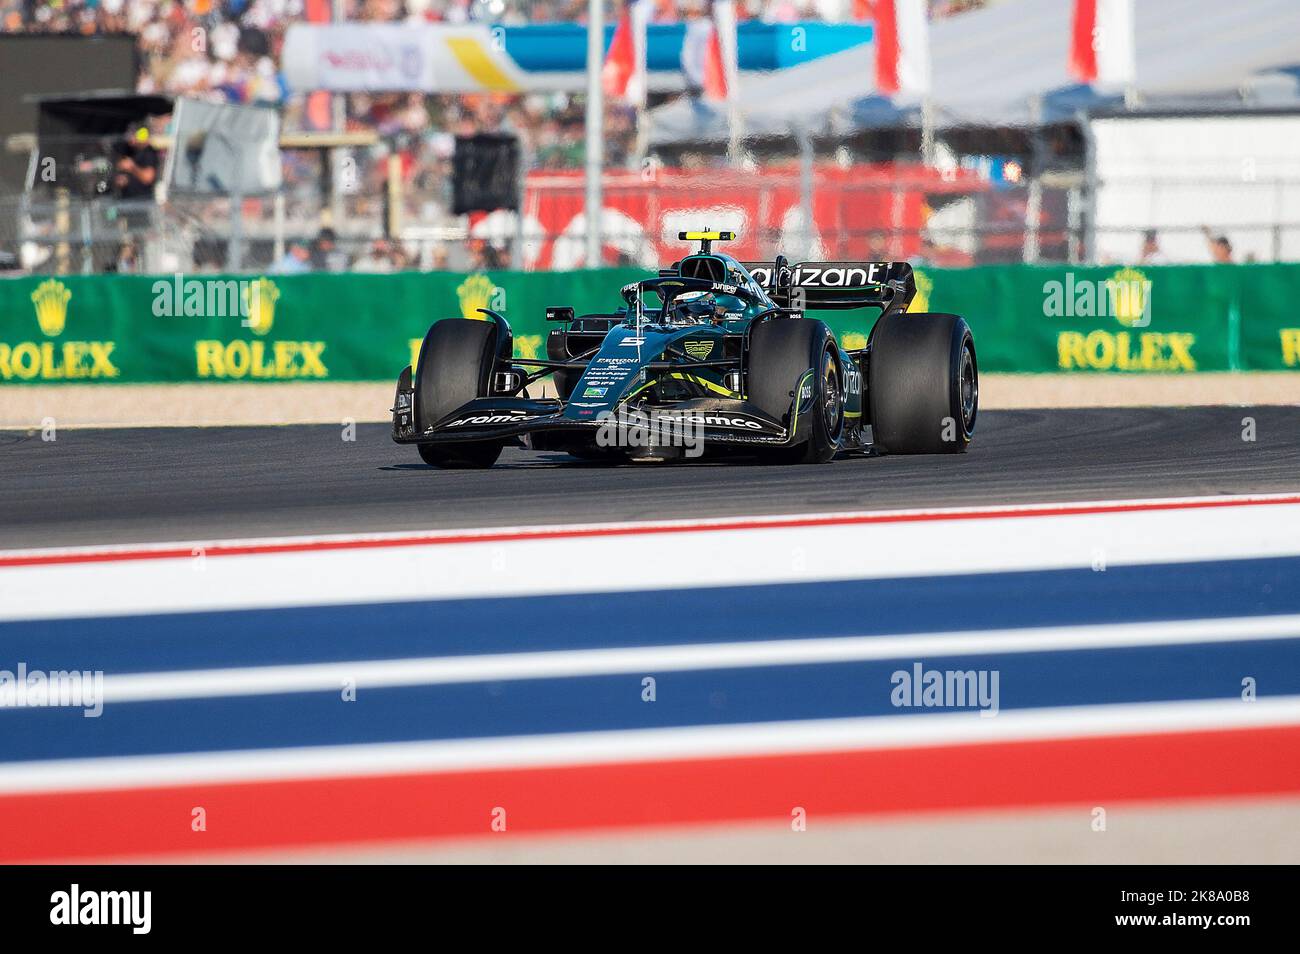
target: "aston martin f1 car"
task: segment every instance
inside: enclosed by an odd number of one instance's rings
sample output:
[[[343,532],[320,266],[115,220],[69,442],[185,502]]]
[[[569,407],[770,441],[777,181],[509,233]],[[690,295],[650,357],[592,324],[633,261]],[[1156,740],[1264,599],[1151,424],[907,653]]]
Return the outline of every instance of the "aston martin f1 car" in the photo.
[[[511,327],[504,316],[484,308],[484,319],[436,320],[423,340],[414,372],[409,366],[399,376],[393,410],[393,440],[416,445],[425,462],[440,467],[490,467],[507,444],[565,452],[582,459],[659,460],[737,452],[775,462],[818,463],[853,452],[916,454],[965,452],[973,435],[978,405],[978,372],[972,332],[959,315],[906,311],[916,291],[911,266],[904,262],[790,262],[745,263],[713,250],[713,243],[734,239],[734,232],[680,232],[679,239],[700,242],[698,251],[621,290],[623,305],[613,312],[577,315],[571,306],[548,307],[546,317],[558,326],[548,335],[546,360],[514,356]],[[824,322],[806,316],[806,310],[877,308],[881,312],[862,348],[844,349]],[[527,388],[552,376],[555,397],[531,397]]]

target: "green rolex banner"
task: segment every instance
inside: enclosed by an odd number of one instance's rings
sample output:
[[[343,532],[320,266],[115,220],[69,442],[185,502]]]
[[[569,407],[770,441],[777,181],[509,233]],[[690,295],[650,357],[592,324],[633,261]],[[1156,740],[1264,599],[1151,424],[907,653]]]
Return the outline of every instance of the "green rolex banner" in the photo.
[[[443,317],[480,317],[477,308],[492,308],[507,316],[514,332],[517,356],[545,356],[547,305],[572,305],[578,313],[615,310],[621,285],[648,274],[631,268],[567,273],[404,273],[395,275],[137,276],[33,276],[0,281],[0,384],[232,381],[389,380],[413,360],[429,323]],[[973,329],[983,371],[1096,373],[1181,373],[1212,370],[1300,370],[1300,265],[1143,267],[984,266],[967,269],[918,268],[914,311],[950,311],[964,315]],[[849,348],[863,347],[876,313],[869,311],[821,313]]]
[[[1300,370],[1300,269],[1300,264],[1065,268],[1061,266],[984,266],[965,269],[933,269],[922,266],[915,271],[918,291],[910,310],[963,314],[973,329],[981,370],[1000,372],[1110,372],[1143,374],[1233,370]],[[863,343],[872,318],[852,311],[822,315],[851,347]]]
[[[430,323],[444,317],[484,318],[477,309],[489,307],[506,315],[514,331],[516,355],[545,356],[545,306],[572,303],[580,312],[611,309],[620,303],[618,287],[642,274],[629,269],[596,272],[483,274],[407,273],[393,275],[145,276],[33,277],[0,282],[0,383],[354,380],[388,380],[411,362]]]

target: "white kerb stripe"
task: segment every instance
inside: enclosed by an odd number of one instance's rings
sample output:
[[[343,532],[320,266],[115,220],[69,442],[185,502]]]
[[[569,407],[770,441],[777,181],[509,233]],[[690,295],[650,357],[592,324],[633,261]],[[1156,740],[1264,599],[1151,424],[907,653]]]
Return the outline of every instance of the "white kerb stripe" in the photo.
[[[46,791],[73,791],[392,774],[410,774],[511,768],[753,756],[967,744],[1289,726],[1300,724],[1300,695],[1245,702],[1216,701],[1138,704],[1005,711],[990,719],[971,712],[586,733],[462,740],[51,761],[2,764],[0,795]]]
[[[741,642],[396,659],[164,672],[104,676],[103,701],[105,705],[141,701],[339,690],[346,680],[359,690],[403,686],[680,671],[1010,653],[1229,642],[1300,637],[1300,615],[1125,624]]]
[[[747,585],[1092,567],[1300,555],[1300,503],[1272,505],[1014,518],[987,518],[750,529],[716,529],[663,534],[519,540],[176,559],[0,568],[0,619],[16,620],[272,607]]]

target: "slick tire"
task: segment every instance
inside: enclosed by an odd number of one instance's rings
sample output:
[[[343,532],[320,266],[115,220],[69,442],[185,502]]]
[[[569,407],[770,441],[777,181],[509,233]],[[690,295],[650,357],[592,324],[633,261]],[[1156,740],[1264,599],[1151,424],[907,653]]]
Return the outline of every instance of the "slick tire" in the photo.
[[[418,428],[422,430],[436,423],[469,401],[488,394],[497,353],[498,328],[495,322],[464,319],[442,319],[431,326],[421,345],[415,379],[415,419]],[[418,448],[421,458],[430,465],[443,468],[485,468],[493,465],[501,454],[502,442],[477,442],[458,444],[420,444]]]
[[[751,332],[746,367],[748,400],[769,416],[795,429],[795,446],[770,450],[764,457],[773,463],[823,463],[831,460],[839,449],[844,434],[844,376],[833,334],[823,322],[804,318],[777,318],[760,323]],[[795,391],[804,372],[812,370],[813,401],[806,432],[801,433],[795,420],[797,402]]]
[[[971,441],[978,411],[978,369],[972,335],[966,321],[957,315],[936,313],[907,313],[883,317],[872,331],[867,385],[874,445],[891,454],[965,453]]]

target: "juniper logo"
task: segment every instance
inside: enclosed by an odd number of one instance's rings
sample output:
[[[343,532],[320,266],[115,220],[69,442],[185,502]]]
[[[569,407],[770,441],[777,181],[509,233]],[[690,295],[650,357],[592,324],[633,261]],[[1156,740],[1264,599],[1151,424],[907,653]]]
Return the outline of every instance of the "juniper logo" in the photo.
[[[51,896],[50,922],[54,925],[128,925],[136,935],[151,933],[151,891],[83,891],[77,883],[73,883],[68,891],[56,891]]]
[[[1065,281],[1049,280],[1042,287],[1044,297],[1043,314],[1048,317],[1090,318],[1112,317],[1124,327],[1142,328],[1151,324],[1152,282],[1140,271],[1126,267],[1105,280],[1076,279],[1073,271],[1066,272]]]
[[[0,670],[0,709],[17,708],[80,707],[85,718],[98,718],[103,713],[103,671],[45,671],[29,669],[25,662],[19,662],[16,671]]]
[[[60,335],[65,327],[67,315],[67,307],[72,295],[71,291],[60,281],[51,278],[39,284],[31,296],[40,329],[48,338]]]

